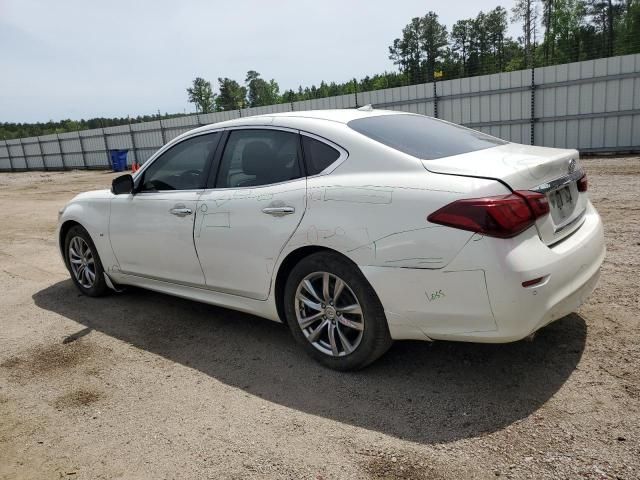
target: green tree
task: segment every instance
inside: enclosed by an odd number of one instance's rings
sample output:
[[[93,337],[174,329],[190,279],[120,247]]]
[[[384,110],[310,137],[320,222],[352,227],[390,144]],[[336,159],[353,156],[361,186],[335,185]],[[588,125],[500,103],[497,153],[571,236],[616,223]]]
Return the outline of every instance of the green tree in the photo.
[[[521,42],[523,46],[526,58],[525,64],[530,67],[533,65],[533,47],[535,42],[536,32],[536,27],[538,20],[538,11],[537,4],[532,0],[516,0],[515,5],[512,9],[512,16],[511,20],[513,23],[522,22],[523,36],[521,38]]]
[[[247,89],[239,84],[238,82],[229,78],[218,78],[219,88],[220,92],[215,101],[216,105],[219,110],[235,110],[243,108],[246,106],[246,101]]]
[[[617,23],[614,27],[618,30],[615,39],[615,55],[633,53],[638,52],[640,40],[640,0],[626,0],[620,17]]]
[[[403,28],[401,38],[396,38],[393,43],[389,48],[389,57],[399,68],[401,72],[408,76],[410,82],[416,83],[420,77],[422,65],[424,61],[424,52],[422,46],[423,37],[422,34],[422,19],[418,17],[414,17],[410,23]]]
[[[431,11],[426,14],[422,19],[422,31],[421,36],[425,58],[424,63],[427,75],[426,81],[433,81],[435,72],[441,64],[444,53],[444,49],[447,45],[448,37],[446,26],[438,22],[438,15]]]
[[[502,7],[498,6],[486,14],[485,19],[485,27],[489,38],[491,54],[493,58],[493,72],[498,72],[503,71],[505,60],[504,46],[508,24],[507,15],[507,11]]]
[[[467,76],[469,72],[468,65],[471,44],[472,26],[472,19],[465,19],[463,20],[459,20],[453,25],[451,33],[451,47],[453,54],[461,61],[460,70],[460,74],[463,76]]]
[[[213,92],[210,82],[200,77],[193,80],[193,86],[187,89],[188,98],[190,103],[194,103],[196,107],[196,111],[204,114],[209,113],[214,111],[215,101],[216,96]]]
[[[410,83],[416,83],[420,81],[432,81],[434,73],[442,60],[448,38],[445,26],[439,23],[438,16],[435,12],[429,12],[423,17],[414,17],[409,24],[404,27],[401,38],[397,38],[389,48],[389,57],[408,78]]]
[[[259,73],[251,69],[247,74],[245,81],[247,88],[248,105],[251,107],[270,105],[280,103],[279,84],[273,79],[267,81],[261,78]]]

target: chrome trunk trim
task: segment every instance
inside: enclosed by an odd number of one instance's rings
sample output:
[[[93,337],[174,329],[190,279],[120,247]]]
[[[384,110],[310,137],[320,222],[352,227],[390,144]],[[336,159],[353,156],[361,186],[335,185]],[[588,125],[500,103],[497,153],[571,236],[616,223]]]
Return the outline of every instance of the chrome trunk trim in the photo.
[[[574,182],[576,182],[584,175],[584,171],[580,169],[574,172],[545,183],[539,185],[530,189],[532,191],[545,194]]]

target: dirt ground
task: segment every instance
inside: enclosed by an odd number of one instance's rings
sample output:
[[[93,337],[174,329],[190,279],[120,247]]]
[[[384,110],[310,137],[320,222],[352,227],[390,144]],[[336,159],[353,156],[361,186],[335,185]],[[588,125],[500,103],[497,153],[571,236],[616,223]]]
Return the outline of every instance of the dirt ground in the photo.
[[[318,366],[299,349],[283,326],[240,313],[139,290],[94,300],[79,295],[60,260],[53,237],[58,209],[78,192],[109,186],[113,174],[102,172],[39,172],[0,175],[0,478],[106,479],[119,478],[461,479],[468,478],[640,478],[640,157],[587,159],[590,194],[605,223],[608,252],[599,286],[581,310],[543,329],[533,341],[505,345],[399,342],[377,363],[358,373],[337,373]]]

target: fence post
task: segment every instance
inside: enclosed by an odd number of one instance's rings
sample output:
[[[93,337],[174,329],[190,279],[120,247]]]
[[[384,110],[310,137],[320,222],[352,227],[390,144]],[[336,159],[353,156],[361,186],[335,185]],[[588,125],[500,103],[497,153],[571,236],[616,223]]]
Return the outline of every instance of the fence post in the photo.
[[[108,169],[111,164],[111,160],[109,152],[108,139],[106,132],[104,127],[102,127],[102,131],[103,139],[105,146],[105,151],[107,158],[107,163],[106,165]]]
[[[82,137],[80,134],[80,132],[78,128],[77,133],[80,147],[80,151],[83,165],[84,169],[87,169],[87,164],[85,156],[85,152]]]
[[[22,138],[18,138],[19,142],[22,152],[22,155],[24,159],[27,170],[31,169],[30,168],[28,162],[28,161],[25,150],[24,151],[24,146],[22,142]]]
[[[64,154],[61,143],[58,132],[57,134],[56,132],[56,138],[59,149],[60,154],[61,158],[62,166],[63,170],[67,170],[67,169],[64,158]]]
[[[44,155],[41,143],[40,137],[38,135],[37,138],[37,142],[39,149],[40,155],[42,159],[44,168],[46,172],[48,169],[48,167],[46,161],[46,156]]]
[[[6,138],[5,136],[4,138],[5,146],[6,146],[10,169],[11,172],[14,172],[14,169],[11,156],[10,147]]]
[[[359,108],[358,99],[358,86],[357,81],[355,78],[353,80],[354,86],[355,108]]]
[[[434,113],[434,118],[439,118],[438,115],[438,98],[437,94],[436,81],[434,77],[433,85]]]
[[[162,122],[162,119],[159,120],[161,136],[162,144],[163,146],[166,142],[166,140],[165,131]]]
[[[135,162],[138,163],[138,155],[135,141],[135,137],[133,132],[131,122],[129,117],[129,130],[132,146],[133,151],[135,159]],[[132,164],[133,162],[133,158],[131,162]]]
[[[532,61],[531,70],[531,87],[530,85],[531,94],[530,103],[531,101],[530,110],[531,108],[530,117],[530,144],[534,146],[535,138],[535,91],[536,87],[535,82],[535,69]]]

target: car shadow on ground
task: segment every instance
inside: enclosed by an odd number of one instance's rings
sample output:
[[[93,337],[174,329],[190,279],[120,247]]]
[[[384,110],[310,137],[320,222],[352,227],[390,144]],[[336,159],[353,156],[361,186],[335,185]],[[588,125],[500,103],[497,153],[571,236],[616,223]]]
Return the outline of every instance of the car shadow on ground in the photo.
[[[125,293],[96,299],[80,296],[71,281],[67,280],[53,285],[36,293],[32,298],[39,307],[59,314],[81,324],[80,336],[90,328],[197,370],[215,379],[270,401],[304,412],[421,443],[447,442],[493,432],[533,413],[559,389],[572,373],[580,359],[585,346],[586,323],[579,315],[573,314],[541,330],[534,341],[497,345],[444,342],[397,342],[388,353],[368,368],[354,373],[335,372],[319,366],[298,347],[285,326],[249,315],[135,288]]]

